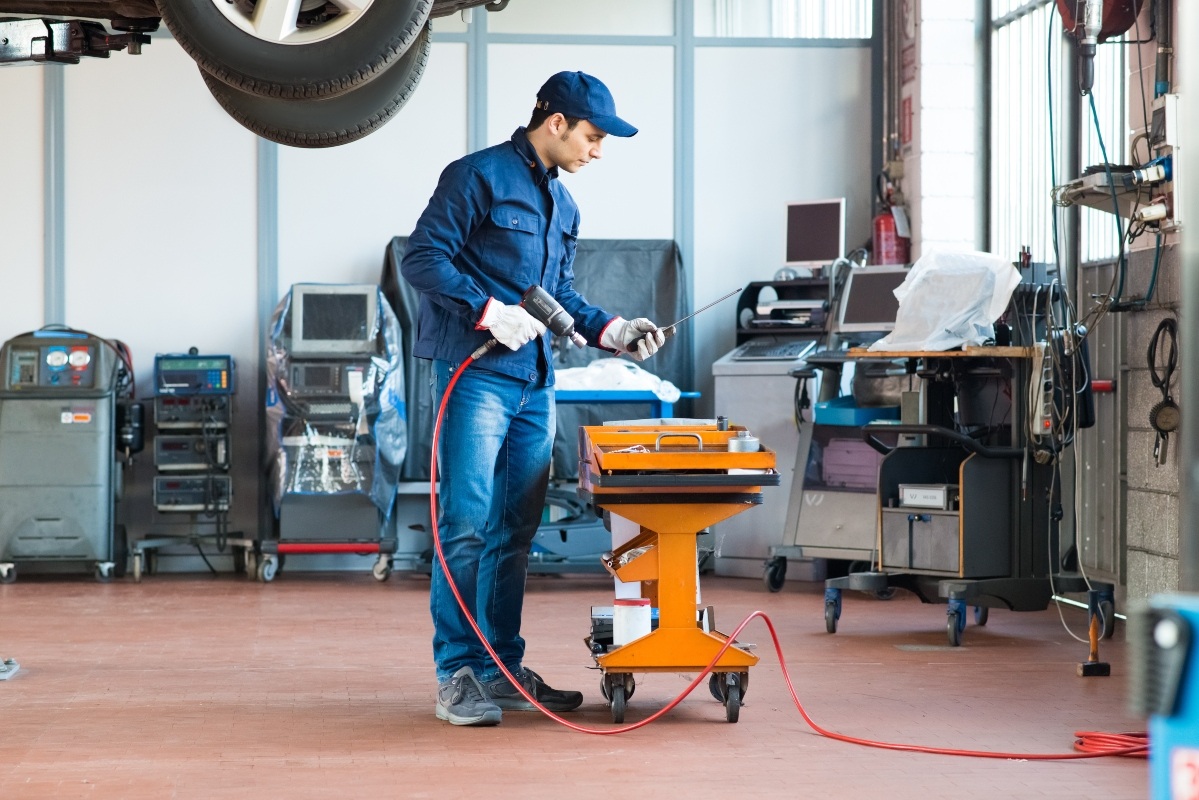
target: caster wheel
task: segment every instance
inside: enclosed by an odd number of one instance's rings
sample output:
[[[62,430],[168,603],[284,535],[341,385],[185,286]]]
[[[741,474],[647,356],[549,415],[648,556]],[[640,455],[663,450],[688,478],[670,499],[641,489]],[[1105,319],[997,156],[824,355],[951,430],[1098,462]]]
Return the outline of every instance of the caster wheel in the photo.
[[[6,566],[0,566],[0,584],[11,584],[15,582],[17,577],[16,565],[10,564]]]
[[[96,581],[102,583],[107,583],[111,582],[113,575],[113,564],[110,562],[103,562],[95,564],[94,571]]]
[[[780,591],[784,584],[787,570],[787,558],[777,557],[771,559],[766,563],[766,567],[764,575],[764,583],[769,592],[774,593]]]
[[[825,615],[826,631],[831,634],[835,634],[837,630],[838,617],[836,604],[831,603],[825,603]]]
[[[730,681],[735,682],[739,688],[739,697],[742,702],[748,690],[749,672],[739,673],[712,673],[709,679],[708,686],[710,693],[715,700],[723,704],[727,703]]]
[[[949,645],[953,647],[957,647],[961,645],[962,629],[962,619],[961,612],[956,610],[950,610],[947,614],[947,637]]]
[[[976,606],[974,609],[974,616],[976,625],[980,626],[984,626],[987,624],[989,617],[989,608],[984,606]]]
[[[133,579],[135,583],[140,582],[141,580],[143,568],[143,555],[139,552],[135,552],[132,556],[132,567]]]
[[[372,568],[372,574],[375,579],[380,582],[386,581],[392,572],[392,568],[389,560],[381,558],[375,562]]]
[[[1110,639],[1114,635],[1116,624],[1116,620],[1113,601],[1108,600],[1100,600],[1098,610],[1100,615],[1101,633],[1101,638],[1106,639]]]
[[[896,587],[890,586],[884,589],[878,590],[872,593],[875,599],[882,601],[889,601],[895,596],[897,591]]]
[[[611,713],[613,722],[619,724],[624,722],[627,700],[625,689],[623,683],[614,684],[610,689],[611,696],[610,701]]]
[[[722,673],[710,673],[708,685],[709,690],[714,699],[719,702],[724,703],[726,698],[724,691],[725,681]]]
[[[259,580],[265,583],[271,582],[275,577],[277,569],[277,563],[274,557],[265,557],[258,565],[257,574]]]
[[[727,685],[727,695],[725,700],[726,720],[730,723],[735,723],[738,721],[742,695],[739,680],[734,680]]]
[[[626,701],[632,697],[635,692],[635,681],[632,673],[608,673],[601,680],[601,693],[605,700],[611,702],[614,695],[615,686],[623,688],[623,696]]]
[[[157,573],[158,561],[157,553],[151,550],[149,550],[144,553],[145,565],[144,573],[152,575]]]

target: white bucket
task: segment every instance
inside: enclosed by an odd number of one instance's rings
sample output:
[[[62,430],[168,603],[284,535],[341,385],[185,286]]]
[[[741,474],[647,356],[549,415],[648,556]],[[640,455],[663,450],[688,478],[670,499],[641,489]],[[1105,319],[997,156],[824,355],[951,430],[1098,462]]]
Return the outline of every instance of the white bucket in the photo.
[[[651,607],[649,598],[615,598],[613,608],[613,645],[622,646],[643,636],[648,635],[651,631]]]

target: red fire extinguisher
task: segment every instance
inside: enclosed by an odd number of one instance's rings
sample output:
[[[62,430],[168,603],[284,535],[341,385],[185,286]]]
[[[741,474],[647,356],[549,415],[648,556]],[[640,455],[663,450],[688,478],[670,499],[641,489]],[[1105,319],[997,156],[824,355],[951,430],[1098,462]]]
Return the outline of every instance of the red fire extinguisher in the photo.
[[[872,252],[870,260],[872,264],[909,264],[910,254],[910,238],[898,235],[895,218],[889,205],[884,205],[872,222]]]
[[[900,235],[892,203],[893,186],[885,172],[879,174],[876,183],[876,189],[881,211],[872,219],[872,246],[870,263],[879,265],[892,264],[908,264],[910,259],[910,237]]]

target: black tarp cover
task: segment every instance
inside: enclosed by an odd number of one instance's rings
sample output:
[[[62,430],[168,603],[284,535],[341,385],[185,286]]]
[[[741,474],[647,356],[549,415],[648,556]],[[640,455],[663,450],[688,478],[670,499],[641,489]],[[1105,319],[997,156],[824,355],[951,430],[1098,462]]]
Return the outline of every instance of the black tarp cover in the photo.
[[[688,298],[685,275],[677,247],[672,240],[582,240],[578,242],[574,267],[576,289],[592,303],[626,318],[647,317],[663,326],[687,314]],[[401,472],[401,480],[428,480],[433,427],[436,411],[431,393],[431,362],[412,356],[408,346],[403,353],[408,421],[408,450]],[[577,478],[577,429],[582,425],[594,425],[610,420],[648,417],[645,404],[558,404],[557,429],[553,460],[553,477],[569,481]],[[398,275],[407,237],[396,237],[387,245],[380,284],[400,323],[404,341],[415,342],[419,293]],[[691,350],[670,339],[660,352],[639,366],[684,390],[693,384]],[[611,357],[611,353],[591,347],[579,348],[557,341],[555,361],[556,368],[582,367],[598,358]]]

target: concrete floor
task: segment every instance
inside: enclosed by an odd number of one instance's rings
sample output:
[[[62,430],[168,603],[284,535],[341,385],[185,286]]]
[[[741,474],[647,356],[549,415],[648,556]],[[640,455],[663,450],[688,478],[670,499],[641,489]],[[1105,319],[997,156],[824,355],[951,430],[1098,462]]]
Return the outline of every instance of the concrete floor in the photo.
[[[799,797],[846,798],[1145,798],[1148,762],[1126,758],[1049,761],[960,757],[882,750],[821,737],[806,723],[792,703],[765,624],[754,620],[741,636],[761,656],[737,724],[730,724],[703,684],[661,720],[630,733],[604,737],[573,732],[535,713],[509,712],[496,729],[456,728],[435,719],[426,577],[401,572],[380,585],[368,573],[296,574],[285,571],[269,585],[230,575],[153,576],[101,585],[88,579],[24,577],[0,588],[0,658],[16,658],[22,670],[0,686],[0,798],[170,798],[463,797],[577,798],[654,793],[663,798]],[[776,627],[795,691],[815,723],[834,732],[891,742],[1013,753],[1071,753],[1075,730],[1126,731],[1145,728],[1125,710],[1127,666],[1122,629],[1100,649],[1113,677],[1079,679],[1074,670],[1088,650],[1065,631],[1056,609],[1027,613],[992,611],[986,627],[969,626],[958,649],[946,645],[944,605],[925,605],[904,592],[889,602],[847,592],[838,634],[826,634],[820,584],[791,581],[773,595],[759,581],[704,576],[704,603],[716,606],[718,627],[727,632],[754,609],[766,612]],[[600,731],[614,727],[585,645],[590,606],[611,604],[611,581],[601,576],[531,577],[524,625],[529,665],[556,687],[582,689],[586,701],[570,720]],[[639,674],[625,723],[639,721],[674,699],[693,675]],[[1076,634],[1085,635],[1085,611],[1068,607],[1062,612]]]

